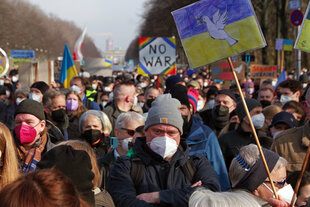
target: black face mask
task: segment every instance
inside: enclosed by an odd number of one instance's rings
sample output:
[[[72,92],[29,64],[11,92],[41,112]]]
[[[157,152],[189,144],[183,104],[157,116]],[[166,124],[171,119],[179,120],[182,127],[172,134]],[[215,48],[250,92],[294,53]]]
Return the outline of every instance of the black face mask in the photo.
[[[58,122],[64,122],[65,120],[66,115],[67,117],[66,113],[67,112],[63,109],[57,109],[59,110],[52,111],[52,117],[53,121]]]
[[[100,138],[105,136],[98,130],[90,129],[91,130],[83,131],[85,132],[81,134],[82,138],[88,142],[91,146],[95,146],[97,143],[96,142],[100,139],[102,139]],[[96,144],[94,144],[95,142]]]
[[[221,129],[225,127],[229,122],[229,108],[226,106],[222,105],[218,105],[212,109],[212,116],[215,122],[214,123],[215,127],[219,129]]]
[[[220,117],[227,116],[229,113],[229,108],[227,106],[221,105],[217,105],[214,109],[215,112],[217,116],[222,116]]]
[[[146,105],[149,109],[150,107],[151,109],[152,103],[155,99],[147,99],[146,101]]]
[[[264,108],[272,104],[270,103],[272,102],[265,100],[261,100],[260,102],[262,106],[262,108]]]

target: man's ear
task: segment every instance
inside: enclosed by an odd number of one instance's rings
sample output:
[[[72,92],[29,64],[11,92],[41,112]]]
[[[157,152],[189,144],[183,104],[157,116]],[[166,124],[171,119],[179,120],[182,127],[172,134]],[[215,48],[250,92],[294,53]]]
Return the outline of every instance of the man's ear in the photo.
[[[297,98],[299,99],[300,98],[301,92],[300,91],[296,91],[295,93]]]
[[[46,105],[44,106],[43,107],[44,111],[46,114],[50,114],[48,113],[50,112],[48,107]]]
[[[259,192],[256,188],[252,193],[254,195],[259,197]]]

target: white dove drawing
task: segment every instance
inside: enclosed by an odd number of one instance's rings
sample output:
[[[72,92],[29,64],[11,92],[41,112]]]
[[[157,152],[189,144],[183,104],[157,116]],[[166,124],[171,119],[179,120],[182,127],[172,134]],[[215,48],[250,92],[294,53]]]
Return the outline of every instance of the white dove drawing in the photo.
[[[239,73],[242,71],[243,65],[239,65],[241,66],[235,68],[235,70],[238,74]]]
[[[212,22],[208,16],[203,16],[203,20],[206,24],[209,34],[213,39],[226,40],[229,44],[231,47],[239,41],[235,39],[230,36],[224,29],[225,25],[226,27],[227,17],[227,7],[225,11],[221,16],[219,8],[215,13],[212,18]]]

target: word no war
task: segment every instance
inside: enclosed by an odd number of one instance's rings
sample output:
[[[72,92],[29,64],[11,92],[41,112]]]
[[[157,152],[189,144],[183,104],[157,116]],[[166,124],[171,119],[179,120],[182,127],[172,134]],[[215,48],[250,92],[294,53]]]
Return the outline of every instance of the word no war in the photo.
[[[173,64],[169,62],[172,60],[170,56],[164,56],[162,55],[166,53],[166,45],[162,44],[158,45],[153,45],[155,46],[150,45],[149,48],[149,54],[154,56],[146,58],[147,57],[143,57],[144,61],[146,66],[154,67],[161,66],[170,66]],[[157,55],[157,52],[161,53]],[[157,49],[158,47],[158,51]]]

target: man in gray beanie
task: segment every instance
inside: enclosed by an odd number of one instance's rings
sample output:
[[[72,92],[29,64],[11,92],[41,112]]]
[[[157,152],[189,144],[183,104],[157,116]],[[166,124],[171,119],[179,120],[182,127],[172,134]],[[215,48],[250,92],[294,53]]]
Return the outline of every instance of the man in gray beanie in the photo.
[[[181,105],[177,99],[172,98],[170,94],[165,94],[157,97],[153,102],[148,115],[145,125],[145,133],[146,137],[141,137],[137,138],[133,149],[135,154],[130,157],[119,157],[112,168],[107,188],[117,206],[135,207],[144,206],[164,205],[171,206],[188,206],[189,195],[195,190],[197,186],[202,186],[214,191],[219,191],[220,187],[218,179],[212,167],[204,155],[197,155],[189,156],[189,152],[186,143],[181,141],[181,135],[183,132],[183,120],[179,109]]]
[[[236,112],[240,122],[239,126],[236,130],[230,131],[220,137],[219,141],[225,161],[227,169],[228,169],[233,158],[237,156],[240,148],[251,143],[256,144],[255,139],[251,129],[250,122],[246,114],[242,101],[241,100],[237,103]],[[260,130],[264,126],[265,118],[262,112],[262,106],[259,101],[255,99],[245,98],[245,101],[247,106],[254,126],[262,146],[266,148],[270,148],[273,140]]]

